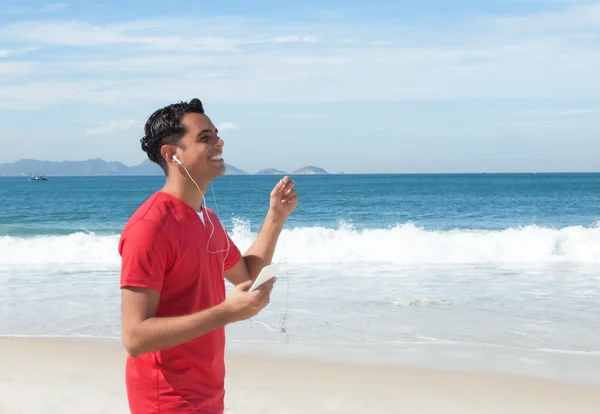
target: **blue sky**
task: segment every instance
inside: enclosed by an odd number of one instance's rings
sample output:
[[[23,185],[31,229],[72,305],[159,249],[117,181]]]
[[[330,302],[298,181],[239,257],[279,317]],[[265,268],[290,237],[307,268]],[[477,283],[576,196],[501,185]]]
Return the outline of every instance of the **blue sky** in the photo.
[[[144,121],[156,109],[169,103],[199,97],[204,103],[208,114],[223,132],[226,162],[251,172],[270,166],[288,171],[310,164],[335,172],[357,172],[600,171],[600,1],[527,0],[384,2],[309,1],[291,3],[278,1],[232,2],[179,1],[175,5],[156,1],[134,2],[99,1],[95,3],[2,2],[0,6],[0,143],[5,150],[0,155],[0,163],[26,158],[53,160],[101,158],[135,165],[146,158],[139,146]]]

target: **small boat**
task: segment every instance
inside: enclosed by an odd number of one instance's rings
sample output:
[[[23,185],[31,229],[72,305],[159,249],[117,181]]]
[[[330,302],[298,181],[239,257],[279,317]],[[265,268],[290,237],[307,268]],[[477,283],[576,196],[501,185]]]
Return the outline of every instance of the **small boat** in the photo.
[[[35,181],[39,181],[48,180],[44,175],[31,175],[33,176],[29,177],[29,180]]]

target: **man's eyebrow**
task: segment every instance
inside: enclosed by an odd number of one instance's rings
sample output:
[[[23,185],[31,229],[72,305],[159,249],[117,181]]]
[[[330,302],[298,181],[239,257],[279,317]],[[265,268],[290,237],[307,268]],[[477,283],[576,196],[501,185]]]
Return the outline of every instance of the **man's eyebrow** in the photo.
[[[197,135],[197,137],[199,137],[206,133],[209,133],[213,131],[214,130],[208,129],[207,129],[200,131]],[[218,133],[218,129],[215,128],[214,132]]]

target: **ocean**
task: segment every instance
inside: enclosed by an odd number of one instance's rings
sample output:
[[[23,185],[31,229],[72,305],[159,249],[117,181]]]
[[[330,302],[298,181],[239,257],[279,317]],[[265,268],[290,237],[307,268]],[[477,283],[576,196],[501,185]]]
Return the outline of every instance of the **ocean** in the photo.
[[[294,176],[301,203],[286,224],[273,260],[284,264],[269,307],[255,319],[228,326],[228,352],[266,353],[271,356],[296,357],[374,364],[398,364],[442,368],[506,372],[599,383],[600,359],[600,174],[479,174],[433,175],[346,175]],[[120,338],[119,256],[116,247],[121,229],[137,206],[162,185],[164,177],[49,177],[49,181],[30,181],[26,178],[0,178],[0,335]],[[267,210],[269,193],[280,176],[224,176],[217,179],[207,197],[207,205],[216,210],[242,252],[251,244]]]

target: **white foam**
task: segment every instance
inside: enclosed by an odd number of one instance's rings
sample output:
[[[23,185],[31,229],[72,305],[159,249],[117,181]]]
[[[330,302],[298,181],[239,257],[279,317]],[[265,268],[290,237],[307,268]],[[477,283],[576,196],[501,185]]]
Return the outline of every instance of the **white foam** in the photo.
[[[93,233],[77,232],[66,236],[43,236],[22,238],[9,236],[0,237],[0,264],[5,265],[79,264],[100,265],[120,265],[120,258],[117,250],[119,235],[103,236],[98,236]]]
[[[429,231],[411,224],[400,224],[392,228],[382,229],[358,230],[343,221],[336,230],[319,227],[305,227],[286,230],[281,234],[274,260],[285,258],[291,263],[315,264],[320,263],[351,263],[372,262],[398,264],[454,264],[477,263],[542,263],[555,262],[600,263],[600,227],[588,228],[577,226],[555,229],[534,226],[498,231],[467,230]],[[234,228],[233,238],[241,248],[247,248],[256,236],[249,231],[248,223],[237,222]]]
[[[274,258],[277,261],[284,259],[289,263],[302,264],[362,263],[371,262],[397,264],[540,263],[600,263],[600,227],[589,228],[578,226],[557,229],[529,226],[498,231],[464,230],[440,231],[428,231],[411,224],[402,224],[385,229],[358,230],[343,222],[337,228],[303,227],[283,230]],[[117,250],[119,235],[99,236],[92,233],[76,233],[66,236],[44,236],[23,238],[8,236],[0,237],[0,265],[36,265],[69,264],[119,266],[121,261]],[[231,236],[243,253],[257,237],[247,223],[236,219]]]

